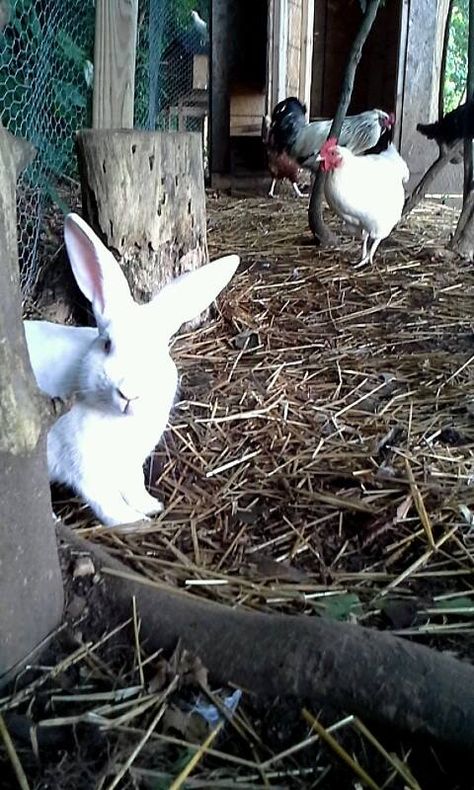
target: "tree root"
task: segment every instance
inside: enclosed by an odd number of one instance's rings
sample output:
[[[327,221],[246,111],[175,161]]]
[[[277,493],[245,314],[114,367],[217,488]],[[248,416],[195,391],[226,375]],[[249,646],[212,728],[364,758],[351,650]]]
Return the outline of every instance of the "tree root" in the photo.
[[[356,625],[330,621],[322,617],[277,615],[231,609],[225,606],[197,599],[187,593],[167,587],[134,574],[100,547],[78,537],[62,524],[58,529],[59,538],[82,551],[89,551],[101,575],[105,593],[124,617],[129,617],[132,596],[135,596],[141,622],[141,632],[147,650],[174,649],[178,640],[201,659],[215,681],[221,683],[230,682],[259,697],[297,697],[303,700],[312,700],[315,705],[327,702],[339,710],[361,716],[364,720],[391,726],[464,748],[474,748],[474,668],[469,664],[404,639]]]

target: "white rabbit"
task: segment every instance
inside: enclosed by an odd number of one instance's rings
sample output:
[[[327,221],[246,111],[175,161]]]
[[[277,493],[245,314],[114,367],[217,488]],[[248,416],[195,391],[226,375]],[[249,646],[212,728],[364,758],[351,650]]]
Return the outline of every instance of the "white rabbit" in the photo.
[[[239,256],[230,255],[176,278],[145,305],[139,305],[133,300],[125,277],[113,256],[83,219],[73,213],[65,218],[65,242],[74,276],[84,295],[91,301],[97,328],[64,326],[42,321],[24,321],[31,364],[39,387],[52,397],[77,396],[71,409],[57,420],[49,431],[47,446],[49,476],[51,481],[68,484],[88,503],[102,523],[109,525],[133,522],[160,511],[164,505],[145,491],[143,463],[159,441],[166,426],[177,388],[177,369],[169,354],[168,341],[183,323],[199,315],[217,296],[233,276],[239,264]]]

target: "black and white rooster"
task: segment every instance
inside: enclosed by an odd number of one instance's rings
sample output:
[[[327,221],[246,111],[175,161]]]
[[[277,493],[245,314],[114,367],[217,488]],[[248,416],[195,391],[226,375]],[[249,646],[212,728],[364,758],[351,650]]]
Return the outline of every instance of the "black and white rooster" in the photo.
[[[286,150],[277,151],[270,130],[271,120],[267,114],[262,118],[262,140],[265,147],[268,169],[272,177],[272,181],[268,195],[273,198],[275,186],[277,181],[289,180],[297,197],[307,197],[299,188],[298,183],[300,168],[297,162],[287,154]]]
[[[270,131],[276,152],[284,151],[303,167],[315,171],[319,168],[318,155],[329,134],[332,120],[306,122],[306,106],[295,97],[289,97],[276,105],[273,111]],[[373,109],[345,118],[338,144],[347,148],[354,154],[361,154],[377,145],[382,136],[389,133],[395,121],[394,114],[385,112],[379,109]]]

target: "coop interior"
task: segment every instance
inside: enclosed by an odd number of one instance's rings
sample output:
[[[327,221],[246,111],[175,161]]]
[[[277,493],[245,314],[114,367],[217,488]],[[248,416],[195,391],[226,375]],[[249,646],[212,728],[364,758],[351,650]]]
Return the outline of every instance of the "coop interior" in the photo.
[[[316,118],[327,118],[333,116],[337,107],[348,52],[360,24],[360,10],[357,3],[335,2],[331,0],[315,0],[313,61],[311,93],[311,117]],[[398,98],[398,86],[403,9],[403,2],[388,2],[380,8],[365,47],[356,73],[349,114],[358,114],[371,106],[396,111]],[[343,13],[344,24],[340,24]]]
[[[15,489],[0,463],[0,547],[7,520],[24,519],[32,537],[20,553],[16,533],[7,549],[19,564],[26,556],[45,586],[50,580],[32,546],[36,539],[48,562],[57,555],[66,616],[46,638],[46,654],[29,653],[13,683],[0,688],[0,787],[28,790],[235,788],[288,790],[361,788],[471,790],[474,771],[474,419],[473,248],[470,258],[453,245],[459,226],[463,167],[446,163],[458,191],[456,207],[443,187],[403,214],[413,186],[436,158],[439,146],[416,132],[417,121],[434,119],[441,8],[456,7],[451,65],[464,63],[462,75],[450,72],[448,110],[463,101],[467,75],[467,0],[388,0],[382,2],[358,67],[349,113],[380,107],[397,115],[395,138],[413,176],[402,188],[399,217],[371,263],[360,266],[362,241],[327,204],[322,205],[331,243],[318,245],[308,222],[309,195],[296,196],[288,181],[278,184],[274,200],[266,194],[270,179],[261,133],[263,117],[286,95],[306,100],[311,120],[334,116],[348,52],[361,23],[363,0],[138,0],[130,3],[45,0],[0,0],[0,122],[10,134],[34,144],[36,155],[16,179],[8,136],[0,127],[0,189],[2,253],[8,264],[17,229],[19,278],[0,265],[0,390],[9,396],[0,406],[0,458],[13,458],[21,483]],[[134,520],[106,520],[91,493],[57,480],[48,468],[46,433],[77,405],[97,407],[103,425],[111,390],[114,404],[109,445],[93,447],[92,488],[99,498],[98,472],[116,488],[135,453],[139,481],[156,510],[137,502]],[[80,367],[92,347],[81,344],[69,389],[33,399],[34,376],[22,356],[20,311],[25,321],[53,322],[93,340],[93,360],[106,360],[95,379]],[[168,348],[180,380],[162,432],[144,463],[135,446],[139,430],[118,439],[118,421],[140,413],[140,397],[113,380],[118,339],[137,378],[154,383],[144,417],[154,427],[168,373],[152,362],[170,359],[160,346],[169,325],[175,327]],[[26,374],[32,381],[18,407],[48,411],[42,462],[44,532],[29,463],[39,457],[29,443],[41,420],[18,419],[27,451],[3,445],[1,431],[16,403],[11,394]],[[21,620],[51,606],[48,596],[37,596],[25,574],[13,574],[0,555],[0,601],[21,589]],[[97,296],[73,269],[74,250],[83,252],[95,284],[106,281],[98,261],[114,272],[122,327]],[[138,302],[153,301],[142,310],[165,320],[132,337],[128,285]],[[208,286],[229,266],[230,276],[204,303],[198,279],[209,260]],[[77,233],[65,241],[65,215],[72,211],[88,222]],[[15,289],[17,323],[3,321],[5,294]],[[54,380],[68,348],[62,343],[47,371]],[[113,126],[97,119],[97,104],[116,113]],[[166,305],[165,279],[176,299]],[[64,443],[81,448],[71,430]],[[37,345],[47,363],[50,343]],[[197,316],[186,314],[195,296]],[[358,201],[368,191],[358,180]]]
[[[274,3],[268,0],[256,0],[251,3],[242,1],[231,8],[229,97],[230,105],[230,171],[235,188],[249,180],[265,176],[265,153],[261,138],[262,118],[265,113],[270,112],[277,98],[272,86],[272,64],[279,51],[278,31],[271,22]],[[310,31],[305,31],[306,18],[304,3],[292,0],[287,9],[285,95],[295,95],[304,101],[306,89],[303,73],[305,34],[313,37],[312,75],[308,106],[311,119],[332,117],[337,106],[348,50],[359,26],[360,12],[358,4],[331,0],[316,0],[314,6],[314,22]],[[349,112],[354,115],[370,107],[380,107],[399,113],[402,109],[403,58],[402,46],[404,16],[402,2],[390,2],[381,8],[366,46],[357,72]],[[400,137],[402,124],[398,124],[395,136]]]
[[[261,138],[262,118],[266,112],[267,100],[267,54],[269,45],[268,36],[269,25],[268,20],[268,0],[254,0],[254,2],[241,2],[236,4],[232,21],[232,34],[235,38],[229,78],[230,118],[230,149],[231,173],[245,175],[264,172],[265,161],[264,152]]]

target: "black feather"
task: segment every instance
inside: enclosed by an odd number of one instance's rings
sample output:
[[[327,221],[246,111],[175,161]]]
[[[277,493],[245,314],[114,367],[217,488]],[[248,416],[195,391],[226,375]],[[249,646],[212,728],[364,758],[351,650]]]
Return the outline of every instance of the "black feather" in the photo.
[[[306,106],[295,97],[288,97],[276,105],[272,112],[271,131],[273,146],[278,153],[285,151],[289,152],[295,141],[298,133],[306,125]]]
[[[463,104],[454,110],[446,114],[443,118],[436,122],[429,124],[417,124],[417,130],[422,134],[429,139],[434,139],[439,144],[445,143],[450,144],[457,140],[474,138],[474,99],[469,102]]]

